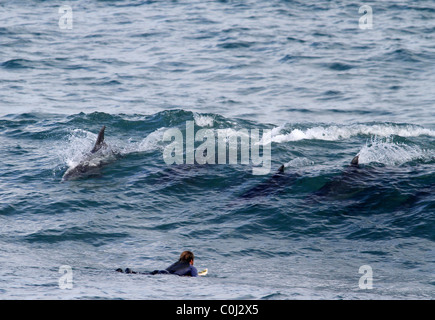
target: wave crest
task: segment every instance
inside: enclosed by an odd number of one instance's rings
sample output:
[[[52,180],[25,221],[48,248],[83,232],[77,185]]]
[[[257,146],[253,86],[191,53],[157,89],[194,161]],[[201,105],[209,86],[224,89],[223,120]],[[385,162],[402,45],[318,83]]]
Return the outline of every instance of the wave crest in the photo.
[[[297,128],[288,133],[280,133],[284,130],[283,126],[275,128],[272,132],[272,142],[280,143],[292,141],[309,140],[319,140],[334,141],[346,139],[354,136],[361,135],[387,137],[393,136],[408,137],[415,137],[425,135],[435,137],[435,131],[433,130],[414,125],[386,124],[375,124],[371,125],[363,124],[354,124],[352,125],[345,125],[341,126],[337,125],[325,126],[320,126],[304,129],[299,129]]]

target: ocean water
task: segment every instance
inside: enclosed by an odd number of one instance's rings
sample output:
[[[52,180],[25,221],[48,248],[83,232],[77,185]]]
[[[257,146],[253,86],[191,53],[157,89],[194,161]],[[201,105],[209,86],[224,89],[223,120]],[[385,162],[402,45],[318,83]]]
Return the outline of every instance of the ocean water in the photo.
[[[349,1],[163,1],[50,1],[0,1],[0,299],[435,299],[435,271],[435,120],[435,3],[431,1],[369,1],[374,16],[372,29],[361,29],[359,7],[364,3]],[[271,147],[271,171],[266,175],[253,175],[253,164],[166,164],[163,154],[170,144],[162,138],[168,130],[178,129],[186,137],[186,122],[193,121],[195,129],[224,130],[232,137],[241,129],[271,131],[262,141]],[[62,178],[67,169],[76,165],[91,149],[102,125],[112,156],[90,175],[63,182]],[[115,269],[129,267],[141,273],[168,267],[184,249],[194,251],[196,268],[209,270],[208,276],[195,278],[117,273]],[[59,9],[64,4],[72,9],[72,25],[65,24]],[[359,155],[359,167],[348,166],[355,155]],[[67,289],[63,285],[64,275],[73,275]],[[282,163],[286,167],[282,175],[274,175]]]

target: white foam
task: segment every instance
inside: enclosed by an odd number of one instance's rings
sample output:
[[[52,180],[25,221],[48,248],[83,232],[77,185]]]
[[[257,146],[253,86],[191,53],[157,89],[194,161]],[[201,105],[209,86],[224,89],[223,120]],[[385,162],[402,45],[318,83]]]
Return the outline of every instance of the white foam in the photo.
[[[307,159],[309,158],[302,157],[298,157],[294,159],[293,159],[283,165],[287,168],[290,167],[297,168],[309,166],[313,166],[314,165],[314,161]]]
[[[281,126],[276,127],[271,130],[271,135],[272,137],[275,136],[279,135],[280,132],[282,132],[280,131],[284,129],[284,125],[279,125]]]
[[[359,164],[380,163],[387,165],[400,165],[408,162],[426,158],[430,156],[427,151],[422,149],[417,146],[412,146],[401,143],[395,143],[392,138],[380,139],[375,137],[363,147],[359,153]]]
[[[150,151],[160,148],[164,133],[166,129],[167,128],[163,127],[152,132],[140,142],[137,148],[138,153],[139,152],[143,152]]]
[[[201,127],[212,127],[214,122],[214,121],[213,117],[205,115],[203,115],[195,113],[194,116],[195,124]]]
[[[282,127],[278,127],[272,130],[272,142],[280,143],[292,141],[309,140],[318,140],[335,141],[349,138],[360,134],[364,135],[386,137],[394,136],[409,137],[414,137],[426,135],[435,137],[435,131],[430,129],[423,128],[418,126],[412,125],[380,124],[369,125],[361,124],[352,124],[354,125],[342,126],[333,125],[329,126],[317,126],[303,130],[299,129],[294,129],[289,133],[280,133],[283,131]]]
[[[96,139],[97,135],[91,132],[80,129],[73,129],[68,137],[68,141],[65,147],[59,150],[58,151],[66,164],[70,167],[76,166],[91,149],[92,149]]]

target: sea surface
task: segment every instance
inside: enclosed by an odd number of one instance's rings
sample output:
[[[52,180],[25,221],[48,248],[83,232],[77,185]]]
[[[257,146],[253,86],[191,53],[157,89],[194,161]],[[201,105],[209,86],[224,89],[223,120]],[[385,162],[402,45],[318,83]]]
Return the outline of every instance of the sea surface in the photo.
[[[435,1],[284,1],[280,0],[176,1],[74,1],[0,0],[0,299],[435,299]],[[178,129],[186,143],[188,134],[185,124],[194,122],[194,132],[223,132],[235,138],[241,131],[271,133],[261,139],[263,155],[268,144],[271,152],[270,172],[263,175],[252,174],[256,163],[186,163],[186,154],[182,154],[183,163],[168,164],[163,157],[170,144],[164,135]],[[197,270],[208,268],[208,276],[194,278],[163,275],[123,274],[114,270],[128,267],[143,273],[170,266],[184,250],[194,251]],[[110,154],[93,173],[64,181],[63,174],[88,155],[103,124]],[[372,28],[366,29],[368,11],[358,12],[363,3],[372,9]],[[350,161],[359,154],[359,166],[350,166]],[[242,138],[235,151],[241,153]],[[284,173],[275,174],[284,163]],[[196,149],[204,140],[195,141]]]

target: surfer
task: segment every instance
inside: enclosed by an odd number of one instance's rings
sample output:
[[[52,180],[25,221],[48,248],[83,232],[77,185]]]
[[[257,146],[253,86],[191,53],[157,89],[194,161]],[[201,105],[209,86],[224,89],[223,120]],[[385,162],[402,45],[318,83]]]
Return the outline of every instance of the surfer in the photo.
[[[194,277],[198,276],[198,270],[193,266],[194,260],[194,255],[190,250],[182,252],[178,261],[174,263],[164,270],[155,270],[150,273],[144,273],[153,275],[158,274],[173,274],[181,276],[189,276]],[[134,271],[129,268],[125,268],[125,273],[130,273],[134,274],[139,273]],[[124,271],[120,268],[115,271],[122,272]]]
[[[150,274],[173,274],[181,276],[190,276],[194,277],[198,276],[198,270],[193,266],[194,260],[194,256],[193,252],[189,251],[182,252],[178,261],[174,263],[164,270],[155,270]]]

